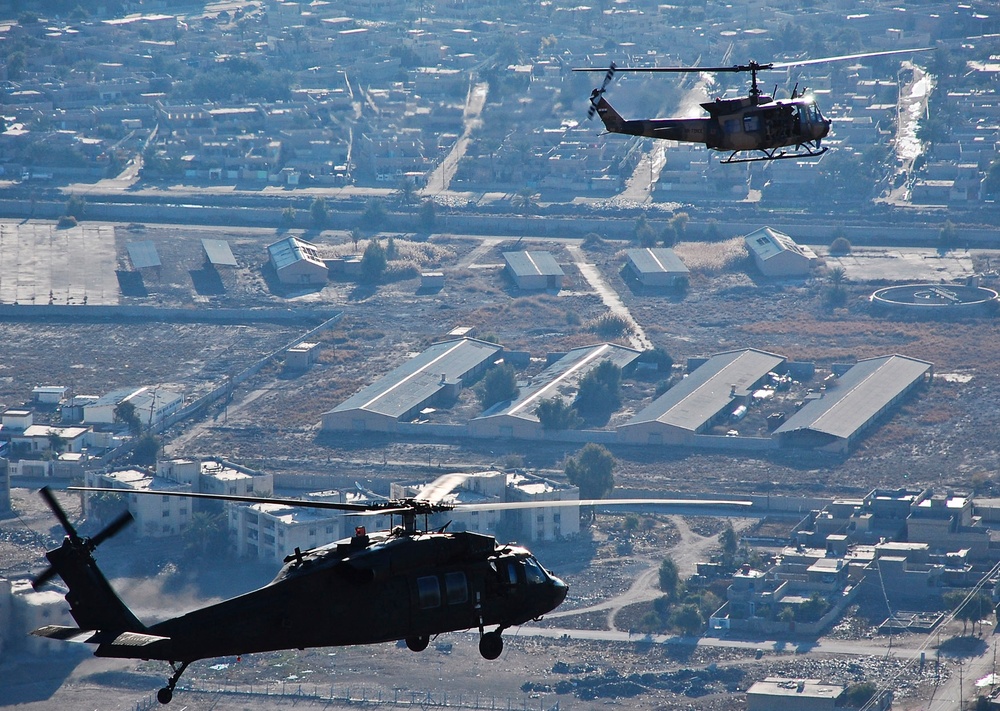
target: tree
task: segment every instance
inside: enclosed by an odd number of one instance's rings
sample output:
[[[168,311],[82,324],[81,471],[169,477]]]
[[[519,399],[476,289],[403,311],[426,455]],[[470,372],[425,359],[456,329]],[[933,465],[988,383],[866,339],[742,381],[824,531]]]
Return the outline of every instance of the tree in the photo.
[[[120,403],[114,408],[113,415],[114,421],[123,423],[127,425],[131,434],[134,436],[139,434],[142,428],[142,425],[135,406],[132,402],[126,400]]]
[[[644,247],[652,247],[656,245],[657,239],[657,234],[644,215],[641,215],[636,222],[633,235],[635,242]]]
[[[82,218],[85,211],[86,203],[85,199],[83,197],[75,195],[71,195],[66,204],[65,210],[65,214],[78,220]]]
[[[355,249],[357,249],[359,243],[364,236],[361,230],[357,228],[354,228],[350,231],[349,236]]]
[[[66,439],[62,436],[58,430],[54,429],[49,429],[46,434],[50,450],[57,454],[62,452],[67,443]]]
[[[156,463],[160,448],[160,442],[158,438],[151,433],[148,432],[137,439],[132,451],[132,460],[135,464],[144,465],[152,465]]]
[[[672,599],[676,598],[680,589],[680,579],[677,567],[672,558],[668,557],[661,562],[658,573],[658,582],[660,590],[665,593],[667,597]]]
[[[581,499],[597,499],[602,498],[610,494],[614,487],[614,481],[613,470],[616,463],[612,454],[603,446],[593,443],[589,443],[580,450],[576,456],[568,459],[565,466],[565,471],[568,481],[579,488]]]
[[[408,177],[404,177],[398,184],[395,194],[395,198],[398,204],[402,206],[408,206],[414,203],[417,197],[416,186],[412,178]]]
[[[511,400],[517,397],[518,391],[516,380],[516,374],[513,366],[507,363],[503,363],[487,372],[476,391],[483,409],[487,409],[500,402]]]
[[[621,368],[609,360],[604,360],[580,380],[578,394],[573,404],[579,412],[586,415],[608,415],[620,407],[621,403]]]
[[[364,252],[360,265],[362,281],[371,284],[378,283],[381,279],[387,267],[388,262],[385,249],[379,240],[373,239],[369,243]]]
[[[511,205],[516,211],[522,214],[534,214],[538,209],[536,192],[530,188],[526,187],[517,191],[510,199]]]
[[[424,200],[419,207],[418,216],[418,222],[420,227],[425,230],[430,231],[434,227],[436,220],[436,210],[435,203],[431,200]]]
[[[671,617],[671,625],[686,635],[693,636],[698,634],[702,631],[704,624],[704,620],[697,604],[691,603],[686,603],[677,607]]]
[[[557,397],[549,399],[544,399],[539,402],[535,412],[544,430],[560,430],[573,429],[583,423],[576,410]]]
[[[866,681],[848,686],[845,692],[846,705],[855,708],[860,708],[864,707],[871,701],[878,691],[878,687],[874,682]]]
[[[282,210],[282,221],[286,224],[294,224],[296,216],[296,211],[294,207],[289,206]]]
[[[207,551],[212,551],[214,556],[218,551],[226,549],[228,540],[227,531],[227,519],[225,513],[211,513],[198,511],[192,514],[189,525],[183,532],[183,538],[185,551],[199,555],[204,555]]]
[[[722,548],[723,563],[727,568],[731,566],[735,558],[738,551],[738,537],[731,524],[728,521],[719,536],[720,544]]]
[[[850,254],[852,250],[852,246],[849,240],[843,236],[837,236],[831,243],[829,251],[831,255],[845,255]]]
[[[963,621],[963,636],[966,632],[968,622],[972,622],[973,632],[975,631],[976,623],[980,622],[980,630],[982,621],[993,609],[992,601],[989,595],[980,591],[970,596],[966,591],[957,590],[948,592],[943,595],[943,601],[946,607],[954,611],[955,617]]]
[[[387,214],[383,201],[373,198],[368,201],[361,217],[361,225],[372,230],[377,230],[382,228],[386,222]]]
[[[313,223],[317,228],[321,228],[326,225],[329,215],[325,199],[323,196],[318,196],[313,201],[310,207],[310,215]]]

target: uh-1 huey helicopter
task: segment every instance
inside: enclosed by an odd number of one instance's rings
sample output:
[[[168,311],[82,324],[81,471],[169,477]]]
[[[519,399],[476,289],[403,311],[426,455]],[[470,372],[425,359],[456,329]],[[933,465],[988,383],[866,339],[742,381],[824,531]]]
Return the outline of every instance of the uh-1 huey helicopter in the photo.
[[[761,64],[755,61],[731,66],[705,67],[682,66],[670,67],[617,67],[613,62],[609,68],[575,68],[574,71],[594,72],[606,71],[603,83],[591,93],[588,118],[598,113],[608,132],[670,140],[705,144],[709,149],[731,153],[722,163],[740,163],[820,156],[829,149],[820,143],[830,133],[831,121],[823,116],[813,96],[806,91],[799,92],[797,84],[788,100],[777,100],[763,93],[757,83],[757,73],[766,70],[779,70],[808,65],[934,50],[934,48],[916,48],[844,55],[831,57]],[[748,96],[734,99],[720,99],[700,104],[709,114],[708,118],[665,118],[625,120],[603,96],[615,74],[621,72],[666,73],[714,72],[751,73],[751,84]]]
[[[462,504],[445,501],[451,492],[468,474],[447,474],[424,487],[412,498],[360,503],[321,502],[279,498],[167,491],[69,487],[75,491],[159,495],[340,510],[347,514],[400,516],[402,524],[373,534],[358,525],[354,536],[305,551],[294,549],[272,582],[251,592],[149,625],[140,621],[114,591],[91,555],[98,545],[123,529],[133,519],[127,511],[93,537],[80,536],[48,487],[39,491],[67,533],[61,545],[45,554],[51,565],[31,583],[37,589],[58,575],[69,589],[65,597],[78,627],[49,625],[32,631],[35,636],[97,645],[94,654],[101,657],[168,661],[173,673],[156,695],[161,705],[171,702],[177,682],[189,664],[200,659],[288,649],[367,644],[404,640],[409,650],[424,651],[432,636],[451,631],[479,629],[479,651],[485,659],[498,659],[503,649],[502,631],[545,615],[564,601],[569,586],[550,572],[523,546],[500,543],[492,536],[467,531],[447,531],[448,525],[427,530],[427,517],[441,512],[608,505],[749,507],[746,501],[666,499],[564,500]],[[424,531],[416,525],[423,516]]]

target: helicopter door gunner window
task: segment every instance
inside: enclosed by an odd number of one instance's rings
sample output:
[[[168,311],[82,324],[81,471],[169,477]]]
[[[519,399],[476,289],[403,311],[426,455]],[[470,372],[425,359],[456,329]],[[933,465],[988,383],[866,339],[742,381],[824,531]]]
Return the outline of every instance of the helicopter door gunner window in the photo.
[[[430,609],[440,607],[441,603],[441,594],[440,585],[437,576],[426,576],[417,578],[417,583],[419,603],[420,608],[425,609]]]
[[[755,115],[747,115],[743,117],[743,124],[744,132],[749,133],[757,131],[759,128],[759,116]]]
[[[445,574],[445,588],[447,601],[449,605],[454,605],[468,602],[468,588],[465,574],[460,571]]]

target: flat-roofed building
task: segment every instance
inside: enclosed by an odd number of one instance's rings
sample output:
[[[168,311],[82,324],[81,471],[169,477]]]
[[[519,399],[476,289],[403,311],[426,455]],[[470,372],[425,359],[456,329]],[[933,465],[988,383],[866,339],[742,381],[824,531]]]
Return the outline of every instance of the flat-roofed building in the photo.
[[[795,679],[776,677],[768,677],[761,681],[755,682],[747,692],[747,711],[821,711],[837,709],[852,711],[856,708],[847,702],[847,687],[842,684],[827,683],[817,679]],[[887,691],[879,691],[873,701],[864,704],[864,708],[874,711],[884,711],[891,707],[892,693]]]
[[[534,542],[541,541],[552,541],[578,535],[580,530],[580,511],[578,506],[543,507],[512,510],[504,514],[509,518],[512,530],[518,531],[518,540]],[[537,503],[547,501],[579,501],[579,488],[525,472],[515,471],[507,474],[506,487],[507,501],[513,501]]]
[[[269,259],[281,284],[300,285],[322,284],[328,282],[329,274],[326,263],[320,258],[318,248],[315,244],[294,236],[290,236],[267,246]]]
[[[230,526],[235,534],[238,556],[279,563],[297,548],[304,551],[332,542],[341,536],[343,515],[339,512],[278,504],[264,503],[247,506],[230,505]]]
[[[404,363],[323,415],[322,431],[371,431],[394,432],[398,423],[409,420],[430,404],[455,397],[464,385],[470,383],[496,362],[503,349],[499,345],[469,338],[463,338],[434,344],[422,353]]]
[[[734,408],[748,401],[752,393],[767,378],[769,373],[782,369],[786,361],[785,357],[755,349],[723,352],[712,356],[628,421],[617,428],[619,442],[633,444],[660,444],[691,445],[696,435],[704,433],[722,418],[727,418]]]
[[[645,288],[674,288],[686,286],[689,278],[689,270],[671,248],[636,248],[627,250],[627,261],[625,267],[626,272],[633,277]]]
[[[757,267],[767,277],[787,277],[808,275],[813,267],[818,264],[819,259],[815,252],[807,246],[797,244],[791,237],[770,227],[763,227],[744,236],[745,243]]]
[[[821,396],[810,400],[796,413],[775,430],[774,435],[781,446],[808,447],[846,453],[859,436],[905,396],[932,375],[933,363],[899,355],[890,355],[860,361],[838,378],[827,381],[826,387]]]
[[[22,432],[11,437],[11,443],[13,448],[22,447],[33,453],[56,450],[74,453],[80,453],[87,444],[87,434],[91,431],[91,427],[86,426],[31,425]]]
[[[518,288],[524,290],[558,290],[562,288],[563,281],[565,274],[551,253],[544,251],[517,251],[502,253],[506,264],[505,269]]]
[[[64,386],[38,386],[32,389],[33,400],[37,403],[48,405],[58,405],[66,396],[68,388]]]
[[[570,404],[575,399],[580,379],[603,362],[608,361],[623,369],[628,367],[640,356],[640,351],[615,344],[605,343],[571,350],[539,374],[533,377],[529,385],[521,388],[518,397],[512,401],[499,403],[468,423],[469,434],[476,437],[494,437],[524,439],[536,439],[544,437],[544,429],[536,413],[538,405],[545,400],[559,398]]]
[[[112,472],[87,471],[85,475],[86,486],[91,487],[120,489],[135,520],[135,529],[138,536],[159,537],[179,535],[191,521],[192,503],[191,498],[176,496],[159,496],[151,494],[138,494],[133,492],[146,490],[180,492],[189,492],[194,489],[190,484],[177,482],[137,469],[126,469]],[[84,510],[86,515],[90,516],[94,493],[84,498]]]

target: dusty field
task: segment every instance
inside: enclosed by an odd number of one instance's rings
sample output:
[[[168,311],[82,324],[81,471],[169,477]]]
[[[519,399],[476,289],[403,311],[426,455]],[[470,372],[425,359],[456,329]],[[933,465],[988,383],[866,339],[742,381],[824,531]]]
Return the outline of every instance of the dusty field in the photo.
[[[485,466],[499,461],[558,471],[572,447],[493,442],[389,442],[377,437],[317,436],[322,413],[456,326],[473,326],[512,349],[526,350],[539,360],[523,375],[542,369],[544,354],[602,340],[590,327],[605,309],[560,243],[434,236],[429,245],[396,237],[408,268],[401,278],[375,288],[335,280],[321,290],[288,294],[268,280],[263,247],[278,236],[269,229],[236,233],[222,229],[116,228],[120,262],[126,241],[145,238],[155,242],[165,266],[157,279],[145,279],[149,296],[126,298],[131,303],[344,308],[343,322],[321,336],[321,361],[305,374],[285,374],[278,363],[238,390],[228,410],[211,411],[196,432],[171,431],[166,441],[181,438],[172,455],[216,455],[276,470],[323,472],[349,483],[413,476],[415,468]],[[743,254],[731,241],[717,245],[678,245],[692,267],[691,285],[684,293],[634,294],[619,276],[623,244],[588,243],[582,248],[586,260],[594,262],[656,346],[664,348],[676,362],[732,348],[754,347],[817,363],[822,378],[831,364],[896,352],[933,361],[936,381],[880,424],[848,458],[793,452],[732,457],[708,453],[640,448],[618,449],[617,481],[626,486],[744,492],[774,489],[806,493],[860,492],[872,487],[928,484],[967,487],[973,478],[989,481],[997,470],[999,446],[994,429],[1000,359],[994,347],[999,330],[994,318],[931,322],[901,321],[871,315],[865,301],[873,286],[848,283],[845,306],[831,309],[823,297],[826,282],[784,283],[754,279]],[[306,325],[93,324],[0,322],[5,349],[0,365],[0,405],[24,403],[35,384],[64,384],[76,393],[99,393],[125,384],[176,383],[192,396],[305,331]],[[502,251],[527,247],[551,250],[567,272],[566,286],[559,295],[519,295],[501,274]],[[222,273],[223,293],[199,293],[194,275],[201,267],[201,237],[228,239],[241,266],[234,273]],[[649,404],[663,375],[628,380],[621,419]],[[331,255],[358,251],[345,233],[306,235]],[[448,276],[444,290],[422,293],[414,270],[444,267]],[[453,410],[437,416],[458,419],[479,411],[474,392],[466,390]]]

